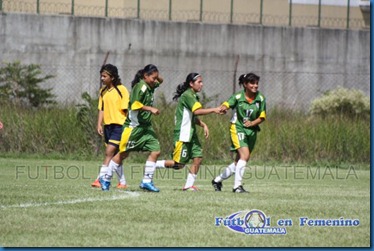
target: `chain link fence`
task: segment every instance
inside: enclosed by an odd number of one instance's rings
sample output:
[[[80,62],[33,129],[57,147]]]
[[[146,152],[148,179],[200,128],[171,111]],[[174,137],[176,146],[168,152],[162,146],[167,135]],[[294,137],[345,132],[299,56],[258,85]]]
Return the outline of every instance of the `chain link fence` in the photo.
[[[181,0],[168,0],[158,1],[156,5],[152,5],[149,1],[139,0],[118,1],[100,0],[92,1],[88,4],[77,0],[0,0],[0,11],[7,12],[18,12],[44,14],[56,14],[84,16],[128,18],[133,18],[153,20],[186,21],[196,21],[214,23],[255,24],[277,26],[288,26],[303,27],[310,26],[334,28],[347,28],[366,29],[370,28],[370,13],[367,11],[361,11],[359,7],[350,5],[350,1],[346,1],[340,6],[334,6],[332,10],[330,6],[321,5],[322,1],[320,1],[318,6],[294,4],[288,0],[249,0],[245,1],[223,0],[216,4],[213,0],[189,0],[189,4]],[[213,11],[204,6],[209,4],[211,6],[222,5],[221,10]],[[240,9],[235,4],[240,5],[245,7]]]
[[[339,86],[351,89],[352,88],[360,90],[368,96],[370,96],[370,73],[323,73],[260,71],[252,70],[261,77],[259,89],[266,96],[268,108],[279,107],[308,112],[312,100],[320,96],[325,92],[336,88]],[[86,66],[41,65],[43,74],[50,74],[56,76],[43,84],[43,87],[53,88],[53,92],[57,97],[58,101],[63,104],[82,103],[81,95],[86,92],[90,94],[94,98],[98,97],[98,91],[100,87],[100,77],[99,75],[100,65],[90,67]],[[206,100],[211,100],[206,106],[216,106],[229,97],[235,92],[239,91],[241,87],[237,84],[239,75],[246,73],[232,70],[225,71],[207,70],[199,73],[203,76],[204,85],[203,90],[200,96],[205,96]],[[164,83],[156,92],[156,106],[162,96],[164,102],[170,103],[176,88],[178,84],[184,81],[188,73],[184,69],[180,69],[166,66],[158,66],[160,73],[164,78]],[[123,84],[131,91],[130,83],[137,71],[145,66],[131,66],[119,67],[119,73]]]

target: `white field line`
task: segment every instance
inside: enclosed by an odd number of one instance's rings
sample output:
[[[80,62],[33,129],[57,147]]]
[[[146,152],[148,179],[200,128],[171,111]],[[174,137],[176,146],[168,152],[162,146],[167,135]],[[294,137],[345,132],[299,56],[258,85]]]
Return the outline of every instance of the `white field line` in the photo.
[[[62,205],[75,204],[91,202],[108,201],[125,199],[129,198],[138,197],[140,194],[136,192],[124,192],[118,195],[113,195],[109,197],[95,198],[86,198],[78,199],[63,201],[50,202],[38,203],[27,203],[15,205],[10,205],[6,206],[0,205],[0,209],[17,208],[41,207],[43,206]]]

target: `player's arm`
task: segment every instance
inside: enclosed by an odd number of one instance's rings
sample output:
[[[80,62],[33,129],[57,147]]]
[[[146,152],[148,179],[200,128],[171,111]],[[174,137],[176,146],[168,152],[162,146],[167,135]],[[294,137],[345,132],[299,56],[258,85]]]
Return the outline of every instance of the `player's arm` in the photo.
[[[103,134],[103,127],[102,127],[104,115],[104,105],[103,98],[101,94],[101,89],[99,94],[98,109],[98,113],[97,126],[97,130],[98,134],[102,136]]]
[[[103,121],[104,112],[103,110],[99,110],[98,113],[97,127],[97,131],[99,135],[103,135],[103,129],[102,125]]]
[[[202,108],[202,106],[200,102],[195,102],[191,110],[192,110],[193,114],[198,116],[201,115],[206,115],[212,113],[220,114],[221,113],[221,109],[220,107],[212,108]]]
[[[249,121],[249,120],[244,123],[244,126],[249,127],[253,127],[258,125],[262,123],[265,119],[265,117],[258,117],[258,118],[252,121]]]
[[[157,115],[160,113],[158,109],[154,107],[144,105],[143,103],[145,96],[146,88],[148,88],[144,85],[141,85],[138,90],[133,92],[134,94],[135,95],[130,95],[130,98],[132,102],[130,109],[134,111],[139,110],[144,111],[148,111],[155,115]]]
[[[203,127],[204,131],[205,138],[207,139],[209,136],[209,129],[207,125],[201,120],[198,118],[196,118],[195,121],[196,124],[202,127]]]

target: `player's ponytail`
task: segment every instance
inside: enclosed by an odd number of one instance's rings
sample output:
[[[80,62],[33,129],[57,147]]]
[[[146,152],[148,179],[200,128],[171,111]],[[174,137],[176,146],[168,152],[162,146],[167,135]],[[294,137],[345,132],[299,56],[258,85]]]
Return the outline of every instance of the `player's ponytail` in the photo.
[[[196,73],[191,73],[187,75],[186,80],[186,81],[182,83],[177,86],[176,91],[174,94],[173,100],[178,100],[179,97],[189,88],[190,88],[190,83],[196,81],[197,78],[202,75]]]
[[[150,75],[154,73],[154,72],[158,72],[158,68],[154,65],[153,64],[149,64],[145,66],[144,69],[139,70],[134,77],[134,78],[131,82],[131,87],[133,88],[136,84],[140,82],[140,80],[144,78],[144,75]]]
[[[240,76],[238,82],[239,80],[239,85],[241,86],[246,83],[252,83],[252,84],[256,82],[259,82],[260,78],[260,77],[255,74],[251,72],[252,73],[243,74]]]

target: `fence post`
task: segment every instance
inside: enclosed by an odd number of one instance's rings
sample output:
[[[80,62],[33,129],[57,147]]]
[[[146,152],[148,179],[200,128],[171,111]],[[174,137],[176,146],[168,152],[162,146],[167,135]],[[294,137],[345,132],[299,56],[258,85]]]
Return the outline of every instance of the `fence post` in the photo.
[[[261,0],[260,3],[260,24],[262,25],[263,10],[263,0]]]
[[[2,11],[3,7],[2,9],[3,2],[4,1],[0,0],[0,12],[2,12]]]
[[[320,27],[321,15],[321,0],[319,0],[318,13],[318,27]]]
[[[169,20],[172,20],[172,0],[169,0]]]
[[[137,3],[137,18],[140,19],[140,0],[138,0]]]
[[[346,28],[349,29],[350,15],[350,0],[348,0],[347,9],[347,23]]]
[[[74,15],[74,0],[72,0],[71,5],[71,15]]]
[[[105,17],[108,17],[108,0],[105,0]]]
[[[39,13],[40,15],[40,0],[37,0],[37,11],[36,9],[38,15]]]
[[[200,0],[200,21],[202,21],[203,17],[203,0]]]
[[[292,24],[292,0],[289,0],[289,26],[293,25]]]
[[[230,11],[230,23],[233,23],[233,14],[234,0],[231,0]]]

